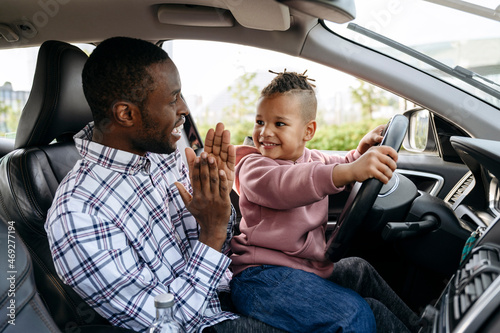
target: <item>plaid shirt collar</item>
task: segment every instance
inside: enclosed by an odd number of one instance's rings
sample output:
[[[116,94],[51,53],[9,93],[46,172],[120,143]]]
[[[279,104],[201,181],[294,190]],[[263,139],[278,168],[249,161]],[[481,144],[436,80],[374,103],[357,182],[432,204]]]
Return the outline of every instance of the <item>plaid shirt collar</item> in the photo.
[[[94,126],[94,122],[91,122],[74,136],[75,144],[83,159],[85,159],[97,164],[105,168],[122,173],[134,175],[141,171],[150,172],[151,162],[149,158],[150,153],[146,153],[146,155],[142,156],[121,150],[108,147],[100,144],[92,140]]]

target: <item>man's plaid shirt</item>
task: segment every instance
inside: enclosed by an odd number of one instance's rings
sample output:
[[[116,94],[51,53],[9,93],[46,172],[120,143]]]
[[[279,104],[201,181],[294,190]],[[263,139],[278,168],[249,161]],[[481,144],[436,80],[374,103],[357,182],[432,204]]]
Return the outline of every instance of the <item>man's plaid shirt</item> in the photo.
[[[56,269],[61,279],[76,290],[78,294],[98,312],[115,325],[134,329],[139,331],[147,328],[155,318],[154,296],[161,293],[172,292],[176,300],[175,316],[183,325],[187,332],[193,332],[227,319],[235,319],[235,315],[221,311],[217,291],[228,287],[231,275],[228,269],[230,258],[198,241],[198,226],[194,218],[187,210],[174,183],[178,181],[191,191],[188,173],[178,150],[170,155],[148,154],[141,156],[107,147],[92,141],[93,124],[91,123],[75,136],[76,146],[82,157],[61,183],[57,191],[45,225]],[[234,209],[228,228],[229,240],[235,216]]]

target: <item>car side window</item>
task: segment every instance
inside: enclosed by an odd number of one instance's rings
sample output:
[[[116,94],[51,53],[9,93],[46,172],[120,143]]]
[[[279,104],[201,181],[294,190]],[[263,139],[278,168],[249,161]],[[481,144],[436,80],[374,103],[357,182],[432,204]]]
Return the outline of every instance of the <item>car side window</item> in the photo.
[[[15,138],[18,123],[21,112],[28,99],[32,84],[38,51],[38,47],[24,48],[1,50],[0,53],[0,137],[11,139]]]
[[[314,81],[318,103],[318,111],[317,115],[318,129],[313,140],[308,143],[309,148],[340,151],[355,149],[362,136],[378,125],[386,123],[392,115],[403,112],[415,105],[391,93],[339,71],[314,62],[272,51],[234,44],[195,40],[175,40],[164,42],[163,47],[174,61],[180,73],[183,93],[200,133],[203,138],[207,130],[219,121],[223,121],[232,132],[232,144],[242,144],[246,136],[251,135],[255,120],[254,115],[260,92],[275,76],[270,70],[275,72],[292,71],[304,73]]]
[[[0,50],[0,137],[1,141],[0,146],[0,152],[6,150],[10,147],[9,140],[13,140],[16,134],[20,115],[28,99],[33,81],[39,47],[32,47],[28,48],[21,48]],[[95,46],[87,44],[74,44],[82,49],[89,55]]]

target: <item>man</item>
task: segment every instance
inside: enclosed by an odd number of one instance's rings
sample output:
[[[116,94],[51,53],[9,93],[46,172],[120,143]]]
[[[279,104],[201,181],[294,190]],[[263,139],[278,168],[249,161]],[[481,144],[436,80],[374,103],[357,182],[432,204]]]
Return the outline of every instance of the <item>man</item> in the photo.
[[[82,157],[61,183],[47,218],[46,228],[56,269],[64,282],[72,287],[98,312],[115,325],[142,331],[150,325],[155,318],[154,295],[169,292],[175,296],[175,316],[188,332],[201,332],[206,326],[217,332],[274,330],[250,318],[238,318],[235,314],[222,311],[217,291],[227,290],[231,275],[227,268],[231,260],[223,253],[230,238],[235,215],[231,205],[229,195],[234,177],[235,148],[229,144],[229,133],[221,123],[207,134],[204,151],[199,158],[190,148],[186,150],[189,174],[176,147],[188,109],[181,95],[181,82],[176,67],[163,50],[146,41],[122,37],[117,37],[101,42],[89,57],[82,74],[84,92],[95,120],[75,136],[75,143]]]

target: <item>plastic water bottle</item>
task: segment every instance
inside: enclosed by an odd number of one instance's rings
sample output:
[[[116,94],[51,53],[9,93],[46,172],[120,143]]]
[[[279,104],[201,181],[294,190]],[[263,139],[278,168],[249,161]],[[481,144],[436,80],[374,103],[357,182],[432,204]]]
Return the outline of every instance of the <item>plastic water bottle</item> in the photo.
[[[154,302],[156,310],[156,318],[150,328],[148,332],[151,333],[181,333],[185,331],[180,324],[175,320],[173,316],[174,296],[170,293],[155,295]]]

